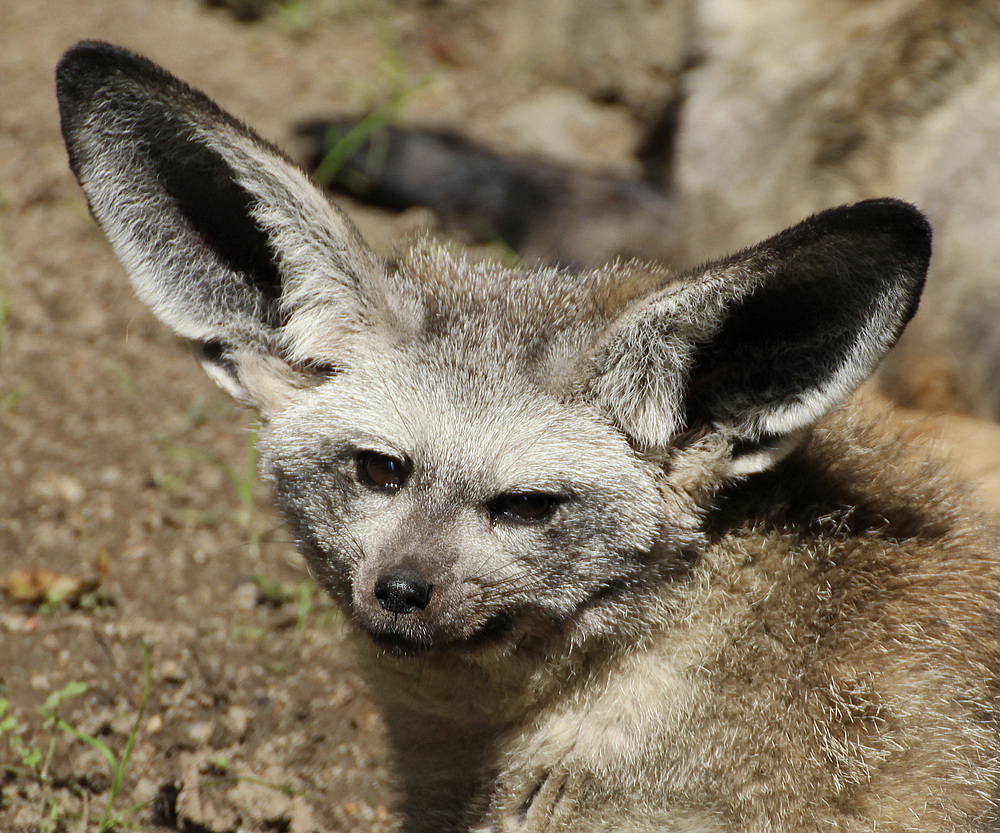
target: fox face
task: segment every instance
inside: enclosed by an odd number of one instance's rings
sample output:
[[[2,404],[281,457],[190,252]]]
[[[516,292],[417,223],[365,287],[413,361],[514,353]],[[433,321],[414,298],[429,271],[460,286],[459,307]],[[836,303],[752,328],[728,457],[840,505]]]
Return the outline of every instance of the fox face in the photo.
[[[426,239],[385,260],[374,255],[345,216],[284,156],[202,95],[139,55],[91,41],[68,52],[58,69],[58,97],[70,161],[91,206],[139,293],[161,319],[194,344],[204,367],[217,382],[263,416],[262,453],[281,505],[317,577],[376,645],[405,657],[431,652],[489,653],[559,630],[628,634],[642,608],[669,604],[671,582],[682,581],[704,538],[700,519],[720,487],[773,467],[870,374],[916,308],[930,253],[930,229],[917,209],[895,200],[873,200],[824,212],[750,249],[677,277],[649,264],[625,263],[583,272],[541,267],[513,270],[471,262]]]
[[[570,393],[576,360],[594,334],[550,333],[561,349],[516,321],[536,302],[521,297],[509,317],[487,299],[463,317],[438,312],[434,325],[386,334],[355,361],[272,416],[263,446],[279,500],[319,578],[378,644],[401,653],[512,644],[538,628],[572,618],[604,595],[643,579],[670,503],[661,492],[655,464],[636,454],[620,431],[593,406]],[[509,288],[511,276],[495,269],[481,272],[492,287]],[[579,282],[555,273],[550,280],[579,293]],[[679,506],[672,506],[676,526],[692,523]],[[678,527],[677,549],[690,543]],[[449,255],[438,251],[439,268]]]

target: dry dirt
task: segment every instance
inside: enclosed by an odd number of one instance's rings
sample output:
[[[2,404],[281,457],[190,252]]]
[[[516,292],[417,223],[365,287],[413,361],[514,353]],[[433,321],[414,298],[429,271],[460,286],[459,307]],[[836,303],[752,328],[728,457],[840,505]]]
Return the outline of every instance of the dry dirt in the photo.
[[[599,72],[565,83],[583,52],[553,50],[531,17],[496,2],[317,1],[303,32],[274,15],[252,25],[190,0],[0,0],[0,577],[10,592],[0,595],[0,733],[0,832],[97,830],[113,787],[110,763],[99,750],[46,721],[36,708],[72,680],[86,683],[86,692],[66,699],[59,715],[121,759],[147,690],[148,700],[112,811],[129,827],[149,830],[159,824],[186,831],[379,831],[392,826],[379,723],[343,649],[336,613],[316,594],[259,480],[252,475],[252,416],[237,409],[207,380],[181,345],[137,303],[66,166],[52,88],[53,67],[62,51],[81,38],[99,37],[143,52],[195,84],[278,143],[290,143],[295,121],[318,115],[361,112],[406,89],[406,116],[416,122],[457,127],[496,146],[531,152],[542,148],[564,160],[628,172],[646,103],[672,83],[663,67],[636,66],[626,86],[609,96]],[[952,421],[943,443],[956,442],[969,471],[1000,492],[995,428]],[[47,578],[41,571],[100,585],[74,605],[26,601],[15,579]],[[427,219],[420,211],[396,218],[349,204],[351,213],[378,247]],[[151,681],[143,685],[143,642],[151,654]]]

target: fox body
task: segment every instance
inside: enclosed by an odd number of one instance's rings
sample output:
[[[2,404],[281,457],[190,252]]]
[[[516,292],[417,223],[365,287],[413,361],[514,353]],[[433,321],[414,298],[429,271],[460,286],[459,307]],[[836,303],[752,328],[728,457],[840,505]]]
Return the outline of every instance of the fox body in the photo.
[[[581,271],[476,264],[426,239],[385,261],[372,254],[347,219],[286,158],[200,94],[142,57],[90,41],[68,52],[58,69],[58,95],[71,165],[137,290],[163,320],[195,345],[212,378],[263,414],[263,468],[318,580],[345,611],[357,656],[385,718],[397,773],[401,824],[405,831],[547,831],[1000,830],[1000,719],[996,710],[1000,640],[1000,575],[994,534],[938,464],[922,460],[846,401],[893,343],[916,307],[930,255],[930,229],[920,213],[905,203],[882,199],[825,211],[747,250],[679,276],[637,261]]]

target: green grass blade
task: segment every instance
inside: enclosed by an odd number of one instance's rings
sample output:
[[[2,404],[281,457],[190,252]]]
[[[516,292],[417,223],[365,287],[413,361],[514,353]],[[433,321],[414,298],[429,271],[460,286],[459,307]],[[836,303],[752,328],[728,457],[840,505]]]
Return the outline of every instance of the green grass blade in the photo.
[[[82,732],[60,717],[56,717],[54,725],[61,731],[77,740],[82,742],[97,750],[107,761],[112,773],[117,765],[117,758],[109,747],[100,739]]]
[[[139,711],[128,736],[125,747],[120,759],[112,765],[112,781],[108,804],[101,819],[101,830],[105,829],[104,824],[110,817],[111,809],[122,787],[127,766],[135,744],[148,703],[151,690],[151,669],[152,665],[150,652],[144,640],[140,638],[140,642],[143,656],[144,678],[143,688]]]

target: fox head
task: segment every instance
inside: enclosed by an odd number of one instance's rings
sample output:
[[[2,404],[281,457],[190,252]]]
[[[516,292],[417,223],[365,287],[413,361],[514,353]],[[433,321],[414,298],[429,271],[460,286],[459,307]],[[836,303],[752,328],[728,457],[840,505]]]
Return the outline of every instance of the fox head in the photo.
[[[625,262],[579,273],[544,267],[516,270],[469,261],[425,239],[385,261],[370,250],[345,216],[287,158],[201,94],[140,56],[106,44],[86,41],[68,52],[58,67],[58,99],[71,165],[138,293],[161,319],[193,344],[212,379],[261,413],[264,467],[315,575],[376,644],[402,655],[502,646],[606,612],[680,574],[698,553],[702,516],[719,486],[772,468],[871,373],[915,310],[930,255],[930,231],[920,212],[896,200],[874,200],[823,212],[750,249],[678,277],[652,265]]]

